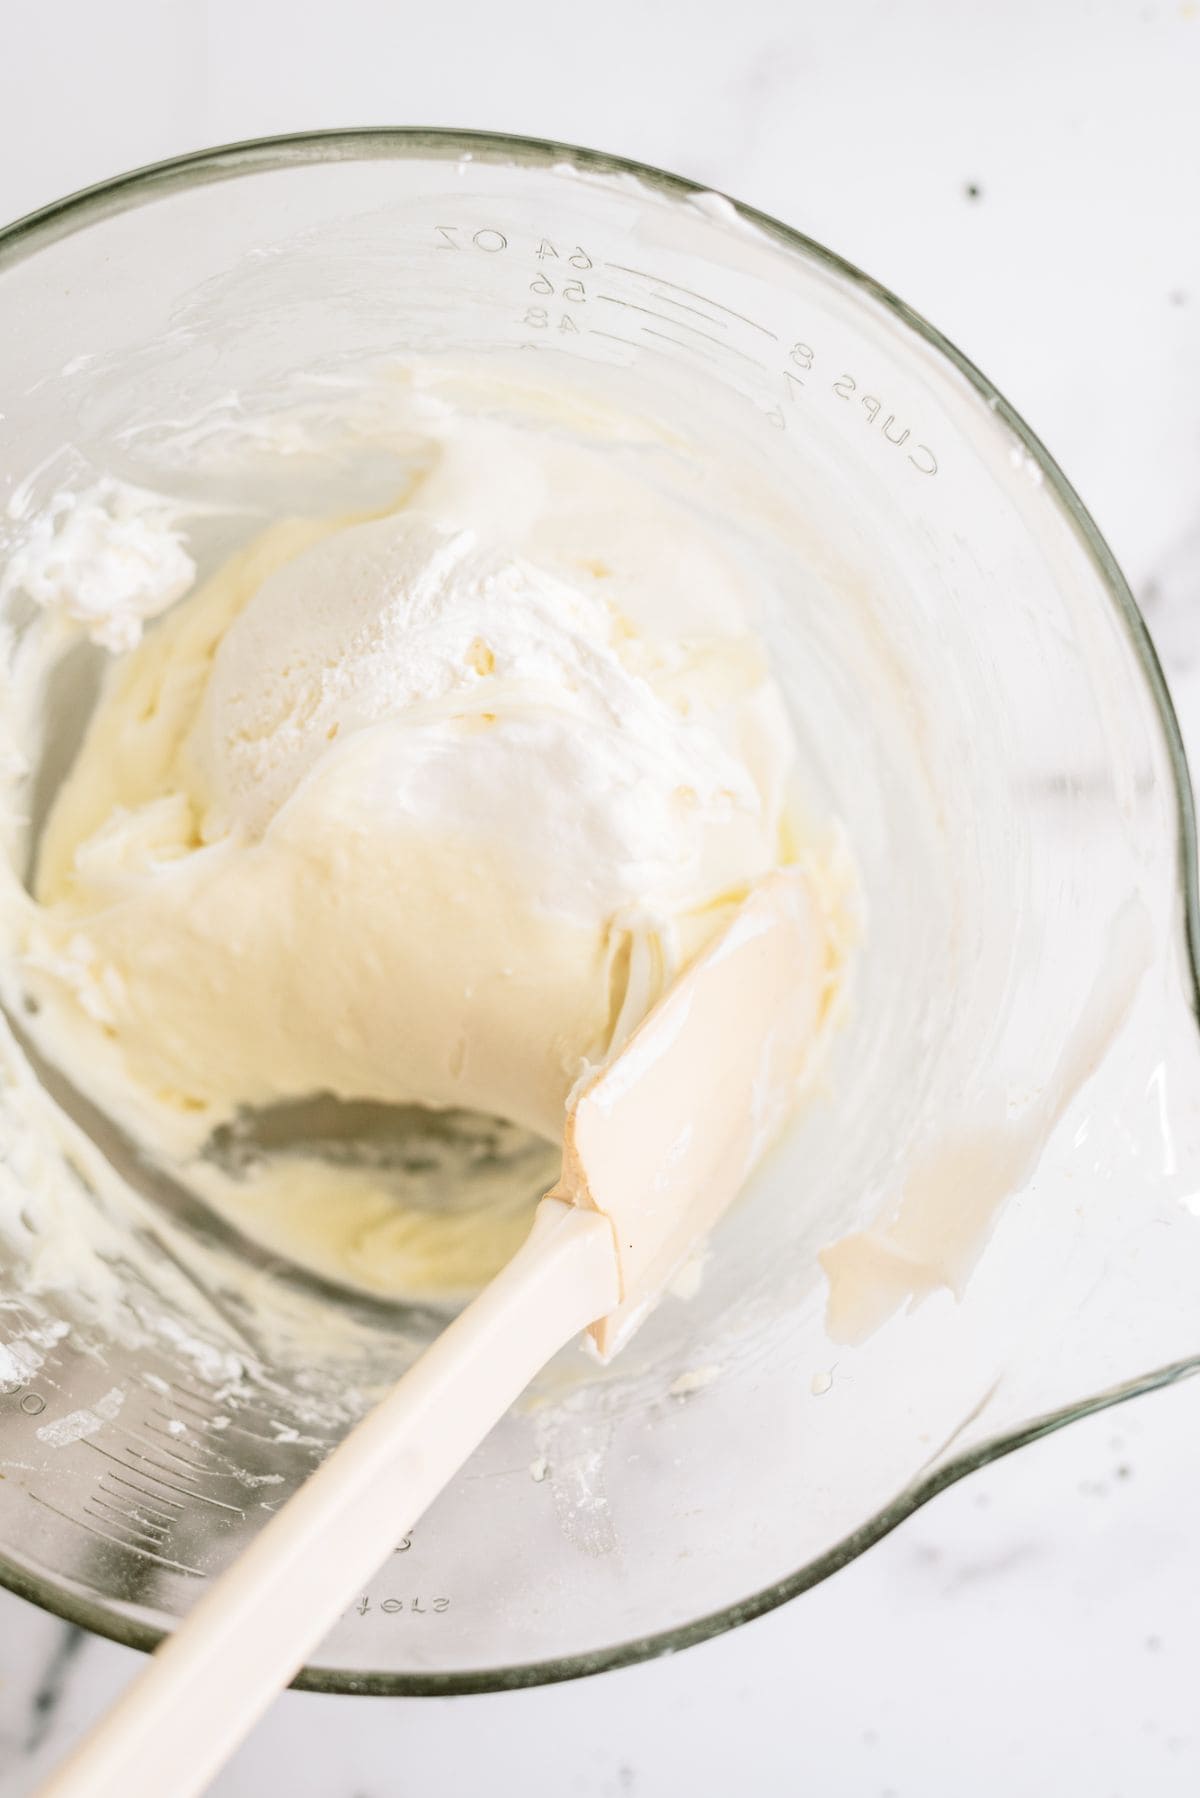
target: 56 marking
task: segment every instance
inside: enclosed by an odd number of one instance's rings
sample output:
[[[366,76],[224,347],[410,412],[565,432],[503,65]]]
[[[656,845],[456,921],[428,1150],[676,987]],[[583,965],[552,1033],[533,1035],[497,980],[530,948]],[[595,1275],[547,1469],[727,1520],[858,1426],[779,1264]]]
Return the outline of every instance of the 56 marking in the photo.
[[[555,284],[543,273],[539,273],[530,284],[529,291],[541,295],[554,295],[557,291],[562,299],[571,303],[583,303],[586,299],[586,291],[583,282],[577,279],[569,280],[556,290]]]

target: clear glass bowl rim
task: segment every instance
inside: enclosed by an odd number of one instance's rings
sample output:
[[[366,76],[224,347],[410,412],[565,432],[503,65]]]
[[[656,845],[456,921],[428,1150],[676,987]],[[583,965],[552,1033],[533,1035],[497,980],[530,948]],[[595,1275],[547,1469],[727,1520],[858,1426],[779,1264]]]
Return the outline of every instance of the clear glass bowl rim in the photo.
[[[215,147],[149,165],[76,192],[0,229],[0,271],[69,234],[175,190],[308,163],[421,158],[462,159],[546,167],[565,162],[599,175],[625,175],[678,200],[714,191],[702,184],[635,161],[559,142],[513,135],[431,127],[380,127],[291,134]],[[739,1602],[661,1632],[642,1636],[592,1652],[520,1665],[437,1674],[355,1672],[307,1666],[293,1683],[303,1690],[386,1696],[439,1696],[501,1691],[555,1683],[656,1658],[722,1634],[783,1604],[843,1568],[938,1494],[970,1473],[1087,1415],[1200,1372],[1198,1354],[1144,1374],[982,1443],[918,1480],[828,1552]],[[744,221],[878,302],[957,370],[1018,440],[1041,473],[1043,490],[1079,539],[1132,643],[1163,730],[1175,787],[1180,894],[1188,956],[1189,1004],[1200,1022],[1200,928],[1195,809],[1183,741],[1159,659],[1133,595],[1111,551],[1074,489],[1033,431],[973,363],[930,323],[885,287],[825,246],[754,208],[721,194]],[[28,1572],[0,1554],[0,1585],[72,1624],[147,1653],[161,1640],[162,1632]]]

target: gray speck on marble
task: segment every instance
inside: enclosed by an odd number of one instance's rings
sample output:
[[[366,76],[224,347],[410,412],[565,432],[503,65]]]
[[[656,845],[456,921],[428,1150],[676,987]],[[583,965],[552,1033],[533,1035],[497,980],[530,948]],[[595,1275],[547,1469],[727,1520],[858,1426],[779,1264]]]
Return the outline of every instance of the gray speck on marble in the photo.
[[[65,1623],[31,1699],[29,1718],[23,1745],[26,1754],[34,1754],[47,1737],[68,1685],[73,1665],[87,1638],[87,1633],[75,1625]]]
[[[1036,1559],[1042,1551],[1037,1543],[1027,1540],[1016,1543],[992,1557],[968,1561],[949,1575],[943,1587],[943,1593],[947,1596],[977,1582],[993,1580],[1015,1568]]]
[[[1199,654],[1196,627],[1196,608],[1200,590],[1200,520],[1195,519],[1171,544],[1153,574],[1143,582],[1139,602],[1169,676],[1186,674],[1196,666]]]

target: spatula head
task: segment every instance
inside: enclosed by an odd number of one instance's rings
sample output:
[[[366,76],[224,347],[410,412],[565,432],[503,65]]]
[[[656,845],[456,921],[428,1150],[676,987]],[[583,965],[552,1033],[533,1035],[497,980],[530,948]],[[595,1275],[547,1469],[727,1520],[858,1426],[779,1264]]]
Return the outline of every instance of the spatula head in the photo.
[[[731,1202],[794,1108],[825,998],[826,930],[803,875],[789,869],[757,882],[732,919],[647,1016],[620,1052],[577,1095],[567,1115],[562,1178],[553,1195],[606,1214],[615,1232],[621,1282],[620,1306],[591,1327],[602,1356],[617,1349],[666,1281]]]

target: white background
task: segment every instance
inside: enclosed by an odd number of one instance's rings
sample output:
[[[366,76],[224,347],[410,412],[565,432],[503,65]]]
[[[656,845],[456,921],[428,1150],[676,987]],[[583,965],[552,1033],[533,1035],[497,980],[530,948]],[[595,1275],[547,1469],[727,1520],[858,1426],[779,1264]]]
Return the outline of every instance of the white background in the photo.
[[[371,0],[7,0],[0,23],[0,223],[118,170],[209,144],[290,130],[365,124],[439,124],[501,129],[589,144],[677,170],[777,214],[865,267],[943,328],[998,383],[1060,459],[1110,539],[1152,621],[1196,760],[1200,747],[1200,4],[1025,0],[999,5],[771,0],[575,0],[386,4]],[[411,1798],[486,1790],[496,1798],[615,1794],[814,1798],[1171,1798],[1200,1791],[1200,1544],[1200,1381],[1078,1426],[960,1485],[831,1582],[766,1620],[673,1660],[552,1690],[465,1700],[389,1701],[285,1695],[215,1788],[222,1798]],[[0,1593],[0,1798],[25,1794],[136,1670],[133,1654],[85,1637]]]

